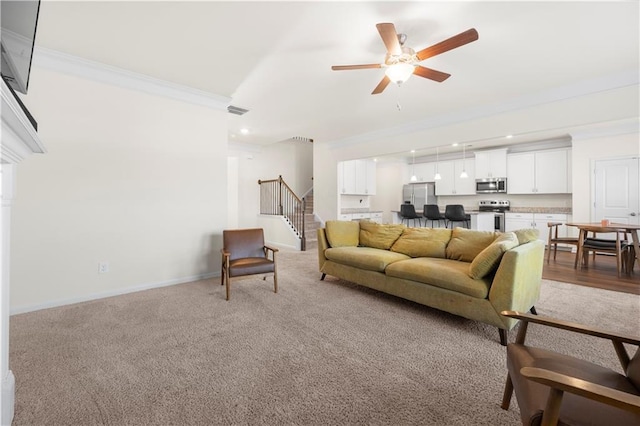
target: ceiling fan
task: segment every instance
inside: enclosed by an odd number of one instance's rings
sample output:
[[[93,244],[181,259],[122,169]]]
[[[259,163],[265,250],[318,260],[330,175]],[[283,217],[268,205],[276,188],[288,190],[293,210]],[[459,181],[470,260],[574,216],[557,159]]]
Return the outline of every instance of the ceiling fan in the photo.
[[[478,39],[478,33],[474,28],[470,29],[434,45],[421,50],[416,53],[412,48],[405,47],[406,35],[397,33],[393,23],[380,23],[376,26],[387,49],[384,63],[380,64],[345,65],[333,65],[331,70],[346,70],[380,68],[385,68],[385,75],[371,94],[380,94],[392,80],[399,85],[404,82],[413,74],[439,82],[446,80],[450,74],[439,71],[419,65],[418,63],[426,59],[472,42]]]

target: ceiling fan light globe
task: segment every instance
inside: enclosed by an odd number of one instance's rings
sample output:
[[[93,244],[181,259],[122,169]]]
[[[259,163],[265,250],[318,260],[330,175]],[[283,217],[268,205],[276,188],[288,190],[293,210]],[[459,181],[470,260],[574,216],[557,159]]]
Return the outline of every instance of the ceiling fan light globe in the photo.
[[[387,67],[385,71],[386,76],[393,82],[397,84],[401,84],[407,81],[414,71],[414,66],[410,64],[406,63],[398,63]]]

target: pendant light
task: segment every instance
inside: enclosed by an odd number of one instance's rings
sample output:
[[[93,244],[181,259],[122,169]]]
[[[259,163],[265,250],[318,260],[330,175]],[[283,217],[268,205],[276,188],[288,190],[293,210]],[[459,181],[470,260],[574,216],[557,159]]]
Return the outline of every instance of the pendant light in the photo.
[[[463,144],[463,165],[461,175],[460,173],[460,178],[468,178],[468,175],[465,168],[465,144]]]
[[[410,179],[411,182],[415,182],[417,181],[417,177],[415,174],[415,150],[411,150],[413,160],[412,161],[412,175]]]
[[[438,170],[439,158],[439,154],[438,147],[436,147],[436,166],[435,171],[434,180],[441,180],[441,176]]]

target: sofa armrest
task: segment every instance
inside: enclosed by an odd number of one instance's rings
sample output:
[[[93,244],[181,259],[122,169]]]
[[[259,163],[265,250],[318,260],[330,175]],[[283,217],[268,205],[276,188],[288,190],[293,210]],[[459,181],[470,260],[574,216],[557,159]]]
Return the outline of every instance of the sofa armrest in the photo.
[[[326,249],[330,248],[328,241],[325,228],[317,228],[317,242],[318,254],[319,270],[321,271],[324,264],[327,260],[324,253]]]
[[[516,247],[505,252],[493,280],[489,294],[489,300],[498,314],[505,310],[526,312],[539,300],[542,276],[544,253],[544,242],[537,240]],[[507,330],[512,329],[517,323],[517,319],[501,316]]]

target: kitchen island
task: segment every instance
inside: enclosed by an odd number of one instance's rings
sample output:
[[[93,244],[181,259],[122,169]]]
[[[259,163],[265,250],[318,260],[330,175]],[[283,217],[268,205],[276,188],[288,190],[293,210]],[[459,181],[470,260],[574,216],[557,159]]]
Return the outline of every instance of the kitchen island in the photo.
[[[495,229],[494,212],[467,211],[466,213],[470,215],[470,229],[485,231],[494,231]],[[402,223],[402,219],[399,211],[392,211],[392,223],[397,224]],[[433,223],[434,227],[444,227],[444,223],[435,221]],[[416,213],[421,216],[424,227],[425,222],[425,217],[422,217],[423,212],[422,210],[417,210]],[[440,213],[444,216],[444,211]]]

